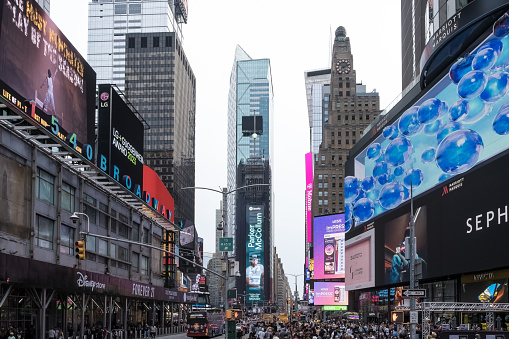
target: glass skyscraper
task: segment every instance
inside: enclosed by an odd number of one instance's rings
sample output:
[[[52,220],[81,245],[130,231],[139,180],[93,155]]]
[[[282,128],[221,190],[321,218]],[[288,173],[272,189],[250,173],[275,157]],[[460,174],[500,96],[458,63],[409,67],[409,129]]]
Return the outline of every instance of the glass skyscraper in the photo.
[[[246,295],[246,304],[254,304],[271,298],[273,281],[273,203],[271,182],[273,145],[273,94],[270,63],[270,59],[253,59],[238,45],[235,52],[235,58],[230,78],[230,87],[228,105],[228,158],[227,169],[228,191],[235,191],[228,195],[227,228],[227,236],[234,238],[234,254],[240,265],[241,278],[236,281],[237,289]],[[260,116],[262,127],[260,132],[260,126],[248,126],[248,121],[260,123]],[[242,188],[254,184],[266,184],[262,185]],[[251,283],[246,285],[246,280],[251,277]],[[257,267],[250,265],[257,260]],[[258,240],[255,244],[255,232]]]
[[[322,133],[325,116],[328,116],[328,108],[324,107],[325,97],[329,97],[330,91],[331,69],[324,69],[322,70],[310,71],[305,73],[305,81],[308,112],[309,119],[310,133],[311,151],[315,154],[319,153],[319,148],[322,141]]]

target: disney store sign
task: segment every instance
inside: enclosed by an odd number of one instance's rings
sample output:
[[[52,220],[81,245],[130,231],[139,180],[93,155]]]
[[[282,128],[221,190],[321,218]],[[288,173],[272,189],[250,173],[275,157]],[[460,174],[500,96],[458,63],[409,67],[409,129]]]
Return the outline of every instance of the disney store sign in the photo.
[[[80,272],[77,272],[79,278],[77,279],[77,283],[78,287],[86,287],[84,288],[90,287],[93,292],[94,288],[101,289],[105,289],[106,285],[103,283],[98,282],[93,280],[88,280],[88,275],[84,274]]]

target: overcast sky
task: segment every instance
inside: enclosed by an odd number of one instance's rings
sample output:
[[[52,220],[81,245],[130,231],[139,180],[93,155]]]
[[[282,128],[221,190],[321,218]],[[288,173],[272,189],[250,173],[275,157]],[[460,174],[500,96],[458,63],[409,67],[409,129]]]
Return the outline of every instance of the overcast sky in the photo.
[[[380,96],[381,108],[385,108],[401,91],[401,55],[400,0],[317,0],[313,1],[293,0],[189,0],[188,24],[184,26],[184,49],[197,80],[196,149],[196,185],[218,189],[226,186],[227,102],[230,76],[236,45],[240,45],[253,59],[270,58],[275,104],[275,147],[273,177],[275,196],[275,244],[286,273],[299,274],[303,273],[305,218],[304,191],[305,187],[304,154],[310,151],[308,116],[304,81],[304,72],[312,70],[330,68],[331,41],[338,26],[344,26],[350,38],[353,56],[353,67],[357,73],[357,82],[367,86],[367,92],[376,89]],[[89,0],[51,0],[51,18],[86,59]],[[196,192],[196,224],[199,236],[204,238],[205,252],[214,252],[215,222],[215,210],[219,208],[220,194],[203,190]],[[299,295],[302,295],[302,277],[298,277]],[[294,276],[288,276],[293,290],[295,285]]]

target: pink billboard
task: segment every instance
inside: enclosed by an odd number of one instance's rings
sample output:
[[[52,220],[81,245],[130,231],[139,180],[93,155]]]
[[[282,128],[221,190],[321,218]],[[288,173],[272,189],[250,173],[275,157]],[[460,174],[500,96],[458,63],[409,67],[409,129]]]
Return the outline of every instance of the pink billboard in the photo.
[[[312,211],[311,213],[312,205],[313,178],[313,156],[312,152],[308,152],[310,153],[305,154],[305,159],[306,181],[306,212],[307,220],[306,224],[307,228],[307,242],[312,242]]]
[[[347,290],[354,290],[362,288],[371,287],[375,286],[374,257],[374,229],[372,229],[346,241],[345,249],[346,253],[345,257],[346,265],[346,270],[345,281]]]
[[[345,289],[345,283],[339,282],[315,282],[314,289],[314,305],[348,305],[348,293]]]

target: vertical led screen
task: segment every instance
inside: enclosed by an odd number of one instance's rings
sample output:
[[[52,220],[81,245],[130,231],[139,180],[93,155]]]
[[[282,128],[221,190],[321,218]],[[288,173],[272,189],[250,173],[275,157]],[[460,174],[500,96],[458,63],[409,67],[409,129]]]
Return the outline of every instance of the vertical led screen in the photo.
[[[121,183],[140,197],[143,190],[143,149],[144,129],[143,125],[116,91],[111,85],[100,84],[98,88],[99,89],[98,132],[98,154],[97,163],[99,167],[113,178]]]
[[[375,256],[375,248],[374,229],[372,229],[346,241],[345,248],[345,257],[346,267],[345,282],[348,290],[360,289],[375,286],[375,266],[374,262]]]
[[[345,177],[345,211],[347,223],[351,224],[353,215],[356,227],[387,210],[394,209],[409,199],[411,185],[415,197],[447,180],[467,171],[509,148],[509,74],[506,67],[509,62],[509,32],[506,28],[509,24],[509,15],[505,14],[492,27],[491,34],[470,53],[456,61],[450,68],[448,74],[408,109],[391,125],[384,128],[383,133],[355,158],[355,177]]]
[[[325,216],[315,217],[313,223],[314,238],[313,236],[314,279],[345,278],[345,254],[344,250],[345,232],[345,225],[344,214],[326,215]]]
[[[313,156],[312,152],[305,154],[305,160],[306,182],[306,219],[307,237],[307,241],[310,242],[312,241],[312,215],[311,211],[312,205],[313,178]]]
[[[348,305],[348,293],[345,289],[345,283],[341,282],[315,282],[314,287],[314,305]]]
[[[263,237],[264,215],[264,205],[248,205],[246,208],[246,224],[247,228],[246,232],[247,236],[246,243],[246,303],[251,304],[264,301],[264,244]]]
[[[44,10],[34,0],[0,0],[0,18],[1,22],[0,41],[0,86],[3,87],[1,96],[42,126],[46,128],[77,151],[85,155],[82,148],[83,144],[94,144],[94,130],[95,88],[96,74],[53,22]],[[93,153],[93,149],[90,145],[88,152]],[[29,104],[24,100],[31,100]]]

